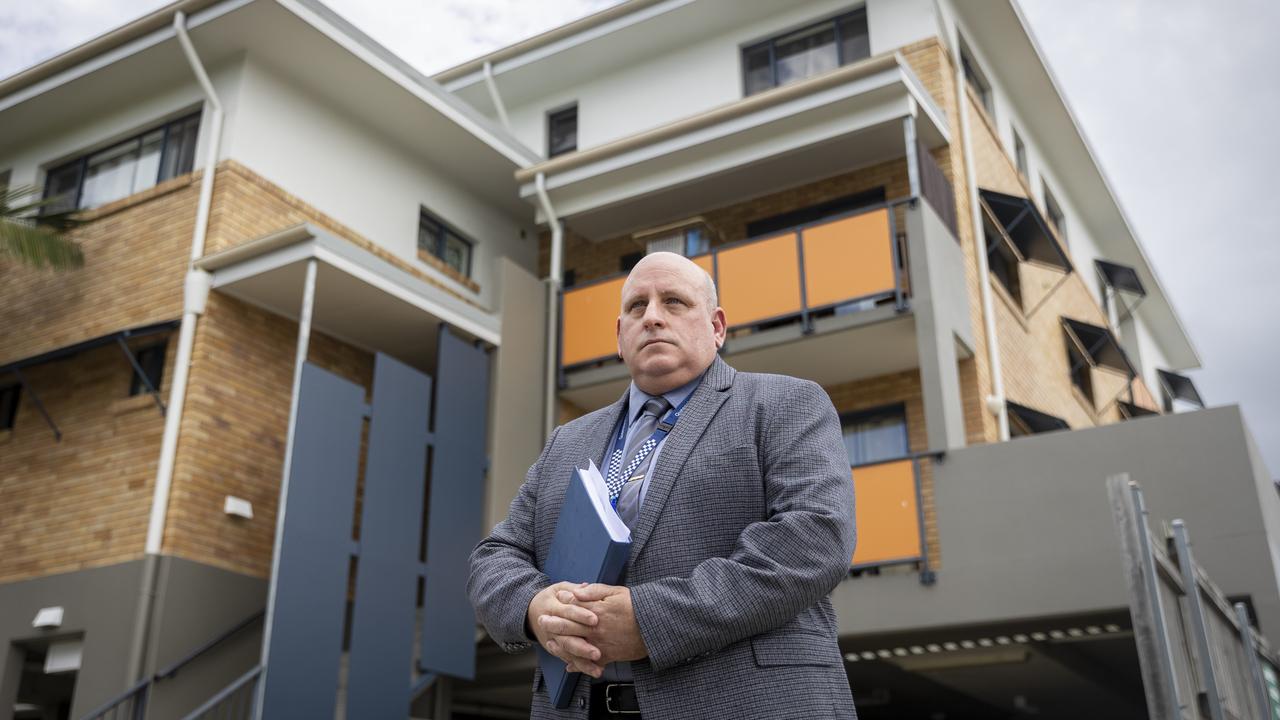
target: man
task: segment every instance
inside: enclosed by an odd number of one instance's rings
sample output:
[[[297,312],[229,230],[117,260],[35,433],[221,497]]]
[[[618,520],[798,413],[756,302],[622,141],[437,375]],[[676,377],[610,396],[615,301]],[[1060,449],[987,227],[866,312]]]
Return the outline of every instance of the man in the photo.
[[[552,708],[539,671],[535,671],[532,717],[541,718],[691,718],[856,718],[837,638],[837,622],[827,595],[847,572],[854,545],[853,489],[837,416],[826,393],[815,383],[782,376],[738,373],[716,356],[725,339],[726,321],[710,277],[690,260],[672,253],[655,253],[639,261],[625,282],[617,328],[618,350],[632,377],[632,388],[616,402],[556,429],[509,508],[509,514],[472,553],[469,593],[481,621],[501,647],[514,653],[536,642],[583,674],[568,710]],[[632,529],[632,546],[623,587],[552,583],[542,572],[568,482],[589,457],[604,470],[619,513]]]

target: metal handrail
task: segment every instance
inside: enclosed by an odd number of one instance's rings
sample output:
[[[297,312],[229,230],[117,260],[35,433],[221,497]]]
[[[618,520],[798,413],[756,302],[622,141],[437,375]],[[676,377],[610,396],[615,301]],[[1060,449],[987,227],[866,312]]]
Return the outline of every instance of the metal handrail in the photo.
[[[171,679],[184,667],[192,661],[261,619],[265,616],[265,608],[249,616],[236,625],[230,628],[220,635],[208,641],[191,652],[186,656],[155,674],[155,680]]]
[[[204,703],[191,712],[184,716],[182,720],[194,720],[216,708],[225,700],[232,696],[248,683],[256,681],[262,670],[262,665],[257,665],[210,698]]]
[[[138,682],[130,688],[115,696],[84,716],[82,720],[102,720],[111,712],[113,718],[119,713],[125,703],[133,700],[132,715],[140,720],[146,713],[146,705],[149,699],[152,686],[160,681],[174,678],[181,669],[196,659],[264,617],[265,610],[260,610],[208,641],[159,672]]]

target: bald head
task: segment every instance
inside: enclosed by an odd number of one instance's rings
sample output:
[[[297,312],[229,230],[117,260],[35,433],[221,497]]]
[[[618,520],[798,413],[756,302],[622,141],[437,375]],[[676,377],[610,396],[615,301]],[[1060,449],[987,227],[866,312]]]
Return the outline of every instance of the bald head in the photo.
[[[646,393],[653,395],[662,394],[686,384],[701,374],[712,362],[725,337],[725,314],[718,304],[714,283],[709,275],[693,262],[676,253],[660,252],[646,256],[632,269],[622,288],[620,314],[617,327],[618,351],[637,386]]]
[[[687,277],[694,287],[699,287],[703,295],[703,301],[708,311],[714,311],[718,304],[718,294],[713,278],[702,268],[684,256],[672,252],[662,251],[646,255],[633,267],[622,290],[622,296],[624,303],[627,292],[627,286],[637,271],[649,267],[661,268],[665,272],[670,272]]]

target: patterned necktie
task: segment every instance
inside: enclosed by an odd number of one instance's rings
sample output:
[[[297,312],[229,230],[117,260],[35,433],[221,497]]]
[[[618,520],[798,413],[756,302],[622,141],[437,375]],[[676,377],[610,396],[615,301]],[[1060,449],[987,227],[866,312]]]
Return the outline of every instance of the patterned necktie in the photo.
[[[640,416],[633,425],[628,434],[628,441],[624,450],[620,452],[615,452],[610,461],[606,482],[612,502],[617,499],[625,483],[632,478],[658,443],[651,437],[661,417],[672,405],[663,397],[659,396],[648,400],[643,406]],[[629,460],[624,467],[624,458]]]

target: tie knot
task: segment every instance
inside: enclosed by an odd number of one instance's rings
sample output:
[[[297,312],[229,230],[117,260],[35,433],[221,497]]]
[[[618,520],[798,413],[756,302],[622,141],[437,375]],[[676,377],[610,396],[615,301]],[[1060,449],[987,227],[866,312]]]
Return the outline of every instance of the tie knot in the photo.
[[[650,398],[642,407],[641,417],[650,416],[659,417],[671,407],[670,403],[663,396]]]

